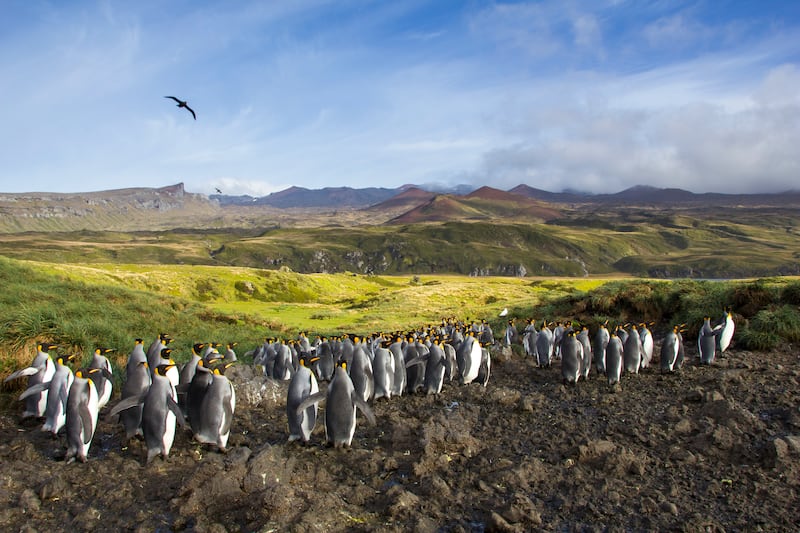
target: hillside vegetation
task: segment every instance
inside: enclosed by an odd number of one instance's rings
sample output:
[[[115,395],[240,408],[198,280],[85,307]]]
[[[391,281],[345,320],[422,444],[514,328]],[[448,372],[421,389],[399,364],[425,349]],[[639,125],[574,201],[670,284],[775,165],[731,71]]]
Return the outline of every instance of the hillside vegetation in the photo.
[[[191,344],[198,341],[239,342],[241,352],[252,349],[267,336],[293,337],[301,330],[314,335],[404,330],[455,316],[468,320],[487,320],[500,338],[507,321],[498,314],[505,307],[523,328],[524,318],[573,321],[593,327],[607,320],[614,324],[645,321],[654,323],[656,333],[683,322],[689,339],[695,335],[704,315],[720,316],[725,305],[733,307],[738,325],[737,340],[743,348],[772,349],[782,342],[800,341],[800,281],[788,278],[728,282],[603,279],[528,279],[501,277],[482,278],[458,276],[367,276],[351,274],[300,274],[288,271],[225,267],[165,265],[161,266],[99,264],[90,266],[20,261],[0,257],[0,280],[4,284],[0,309],[0,375],[29,363],[32,341],[49,339],[84,355],[99,345],[117,348],[116,364],[125,359],[136,337],[150,341],[163,331],[175,336],[176,360],[187,360]]]

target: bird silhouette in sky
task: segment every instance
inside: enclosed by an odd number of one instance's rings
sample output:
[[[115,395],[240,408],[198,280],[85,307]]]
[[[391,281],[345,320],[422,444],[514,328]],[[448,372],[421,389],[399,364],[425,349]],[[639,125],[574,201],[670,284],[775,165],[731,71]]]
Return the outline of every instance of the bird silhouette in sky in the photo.
[[[165,96],[165,98],[173,99],[173,100],[177,102],[177,107],[187,109],[192,115],[195,120],[196,120],[196,115],[194,110],[193,110],[188,106],[186,101],[183,101],[174,96]]]
[[[219,188],[215,187],[215,189],[218,194],[222,194],[222,192]]]

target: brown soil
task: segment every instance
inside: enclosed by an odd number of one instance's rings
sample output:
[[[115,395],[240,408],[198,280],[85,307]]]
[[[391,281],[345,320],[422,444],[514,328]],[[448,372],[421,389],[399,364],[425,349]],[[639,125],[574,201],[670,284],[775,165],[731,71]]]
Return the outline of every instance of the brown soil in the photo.
[[[144,445],[138,440],[123,448],[121,427],[102,419],[86,464],[64,464],[65,438],[52,439],[40,430],[40,422],[19,420],[21,405],[5,394],[0,405],[0,531],[67,530],[116,531],[556,531],[800,531],[800,356],[789,349],[773,353],[731,351],[709,368],[690,363],[679,374],[663,375],[653,368],[637,376],[623,376],[622,390],[612,394],[597,376],[572,388],[562,386],[558,367],[539,369],[522,356],[497,353],[489,386],[447,384],[439,397],[416,395],[373,402],[377,425],[369,427],[361,414],[351,450],[324,447],[324,429],[318,424],[309,447],[287,442],[285,399],[287,384],[263,380],[244,364],[230,374],[238,392],[235,420],[227,455],[198,445],[180,430],[170,457],[143,467]]]

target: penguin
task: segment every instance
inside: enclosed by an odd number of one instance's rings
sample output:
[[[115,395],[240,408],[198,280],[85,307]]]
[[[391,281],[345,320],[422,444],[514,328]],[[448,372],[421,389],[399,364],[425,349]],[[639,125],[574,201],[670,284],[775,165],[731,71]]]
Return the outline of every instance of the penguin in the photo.
[[[606,369],[606,374],[609,386],[614,390],[619,386],[623,365],[623,347],[621,339],[614,333],[610,335],[608,344],[606,348],[606,359],[605,363]]]
[[[54,438],[64,426],[66,422],[67,406],[69,393],[74,377],[72,369],[66,364],[76,356],[72,355],[58,355],[55,359],[55,371],[50,381],[36,384],[28,388],[19,398],[21,400],[47,390],[47,405],[45,413],[45,421],[42,427],[42,431],[49,431]]]
[[[584,326],[578,334],[576,334],[576,339],[581,343],[583,354],[581,364],[581,376],[585,380],[588,378],[592,364],[593,354],[591,343],[589,339],[589,332],[588,328]]]
[[[561,372],[564,383],[575,385],[580,378],[583,359],[583,348],[574,331],[570,329],[564,335],[561,345]]]
[[[638,374],[640,369],[642,359],[641,348],[641,343],[637,327],[636,325],[632,325],[627,337],[623,345],[624,371],[628,373]]]
[[[423,388],[426,364],[426,357],[424,357],[426,352],[420,353],[419,345],[415,341],[412,335],[408,335],[403,350],[403,357],[404,361],[403,365],[406,373],[406,389],[408,393],[412,394]],[[414,360],[414,364],[410,363]]]
[[[546,319],[543,323],[541,328],[538,333],[536,341],[536,351],[538,355],[538,367],[549,367],[551,364],[553,355],[554,337],[553,331],[547,326]]]
[[[185,412],[193,432],[199,431],[199,424],[202,417],[202,407],[206,393],[213,380],[211,367],[213,367],[220,359],[211,357],[214,354],[210,354],[209,360],[202,359],[197,363],[195,375],[187,387],[181,387],[182,393],[185,388],[185,399],[186,403]]]
[[[449,364],[444,351],[441,346],[439,338],[433,342],[429,351],[412,359],[406,363],[407,368],[420,365],[424,366],[424,372],[422,390],[425,394],[432,394],[436,395],[440,394],[444,381],[444,377]]]
[[[95,350],[88,368],[98,370],[98,372],[92,372],[88,373],[88,377],[94,382],[99,397],[98,404],[98,409],[103,409],[110,399],[112,394],[113,386],[113,372],[111,363],[105,355],[114,351],[112,348],[98,347]]]
[[[138,358],[131,357],[126,367],[126,379],[123,385],[121,395],[121,400],[125,400],[133,397],[138,398],[146,394],[151,384],[152,379],[146,359],[142,360],[138,360]],[[125,431],[127,440],[143,435],[141,423],[142,419],[142,405],[137,405],[119,413],[119,422],[122,424]]]
[[[28,377],[27,388],[51,381],[55,371],[55,366],[49,351],[56,349],[56,345],[45,342],[37,344],[37,354],[30,366],[14,372],[5,378],[4,383],[20,377]],[[38,392],[27,396],[25,403],[25,408],[22,414],[22,419],[31,418],[40,418],[45,417],[48,399],[48,393],[46,388]]]
[[[395,360],[392,352],[388,349],[385,344],[376,348],[372,364],[373,366],[374,388],[374,399],[385,398],[390,399],[392,395],[392,391],[394,383],[395,365]]]
[[[178,388],[176,389],[178,393],[178,403],[184,413],[186,413],[186,396],[188,388],[192,381],[196,372],[198,364],[201,360],[201,354],[206,344],[201,342],[193,344],[192,349],[192,353],[189,360],[182,367],[180,371]]]
[[[505,346],[510,346],[513,344],[519,344],[519,334],[514,324],[514,319],[509,319],[505,330],[504,341]]]
[[[237,346],[237,342],[230,342],[226,344],[226,349],[224,355],[224,360],[226,363],[233,362],[237,362],[237,356],[233,348]]]
[[[394,342],[390,344],[388,348],[391,353],[394,360],[394,372],[393,381],[391,387],[392,396],[402,396],[406,386],[407,375],[403,347],[403,341],[401,336],[397,335]]]
[[[159,365],[152,374],[153,380],[146,394],[120,401],[110,412],[108,416],[112,416],[122,411],[139,405],[143,405],[142,416],[142,428],[147,450],[145,464],[149,464],[157,455],[161,455],[163,459],[167,459],[174,440],[176,424],[185,425],[184,418],[176,401],[175,389],[167,376],[169,369],[175,367],[174,363]]]
[[[370,401],[374,394],[374,377],[372,363],[366,351],[364,344],[356,336],[352,358],[352,362],[350,368],[350,376],[357,394],[366,402]]]
[[[640,368],[643,369],[647,368],[652,360],[654,348],[654,342],[652,334],[648,328],[646,323],[640,323],[639,334],[641,345],[641,359]]]
[[[714,362],[716,353],[716,335],[721,330],[714,331],[710,324],[710,316],[705,316],[703,325],[698,335],[698,350],[701,364],[706,364],[710,365]]]
[[[318,407],[317,402],[300,411],[296,409],[306,398],[319,392],[318,382],[314,374],[306,365],[306,357],[301,357],[300,366],[290,381],[287,393],[287,402],[286,406],[289,432],[289,443],[300,439],[303,444],[308,443],[316,422]]]
[[[334,376],[325,393],[319,392],[309,396],[301,402],[295,411],[300,412],[312,405],[324,399],[326,403],[325,412],[325,426],[327,443],[335,448],[350,448],[356,427],[356,409],[360,409],[372,426],[376,424],[375,417],[369,405],[359,397],[346,370],[346,363],[342,363],[335,371]]]
[[[720,331],[717,338],[718,340],[718,347],[720,354],[724,353],[730,345],[735,329],[735,323],[733,319],[732,312],[728,309],[725,310],[725,315],[722,320],[720,326]]]
[[[662,372],[673,372],[676,368],[676,364],[680,347],[679,332],[679,327],[676,325],[665,337],[662,343],[660,355],[660,368]]]
[[[277,380],[282,380],[287,381],[291,379],[294,370],[292,360],[292,353],[290,347],[287,345],[285,340],[281,340],[276,349],[276,356],[273,371],[273,378]]]
[[[444,341],[441,345],[445,356],[446,362],[444,378],[447,381],[452,381],[456,374],[458,369],[457,362],[456,351],[452,344]]]
[[[150,345],[146,353],[148,365],[152,374],[155,370],[155,369],[160,363],[159,356],[162,349],[166,347],[172,340],[171,336],[167,333],[161,332],[158,336]]]
[[[476,375],[475,381],[486,387],[488,383],[491,373],[491,354],[489,349],[492,344],[487,342],[481,348],[481,360],[477,377]]]
[[[561,357],[560,349],[561,347],[561,342],[565,334],[567,329],[565,325],[560,321],[556,321],[555,326],[552,331],[553,333],[553,352],[552,356],[557,359]]]
[[[483,355],[480,344],[471,331],[456,352],[458,366],[462,384],[469,384],[477,378],[480,368]]]
[[[192,344],[190,359],[182,367],[180,371],[179,384],[183,384],[190,383],[195,374],[198,362],[202,359],[202,353],[206,345],[204,342]]]
[[[198,424],[192,424],[193,427],[198,426],[198,430],[194,432],[194,439],[201,443],[216,446],[220,452],[225,453],[235,409],[235,389],[224,373],[234,362],[223,361],[215,366],[212,372],[212,380],[204,395],[201,407],[201,416]]]
[[[532,320],[533,319],[527,319],[528,323],[525,328],[522,342],[526,355],[534,358],[538,363],[537,341],[538,333]]]
[[[85,463],[97,427],[99,412],[99,395],[92,374],[103,374],[104,368],[87,368],[76,370],[69,391],[65,423],[66,427],[67,449],[65,457],[66,462],[70,463],[76,460]]]
[[[480,344],[485,345],[490,345],[494,344],[494,338],[493,331],[490,325],[483,319],[480,328],[480,333],[479,340]]]
[[[327,337],[323,337],[315,352],[315,361],[311,367],[315,370],[316,376],[318,381],[324,381],[328,382],[332,379],[335,367],[335,362],[332,347]]]
[[[625,326],[617,325],[615,328],[615,333],[619,338],[624,347],[624,345],[629,335],[625,328],[627,324]]]
[[[598,375],[606,375],[606,351],[610,338],[610,334],[607,328],[607,321],[600,325],[594,336],[593,343],[593,347],[595,367],[597,371]]]

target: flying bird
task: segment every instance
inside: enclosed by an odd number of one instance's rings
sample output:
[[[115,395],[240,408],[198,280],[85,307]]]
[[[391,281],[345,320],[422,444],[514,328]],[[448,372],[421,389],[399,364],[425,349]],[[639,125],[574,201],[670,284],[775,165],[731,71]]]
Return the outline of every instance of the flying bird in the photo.
[[[219,188],[215,187],[215,189],[218,194],[222,194],[222,192]]]
[[[183,101],[174,96],[165,96],[165,98],[169,98],[172,99],[177,102],[177,107],[186,109],[192,114],[194,119],[196,120],[196,115],[194,111],[188,106],[186,101]]]

